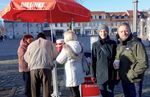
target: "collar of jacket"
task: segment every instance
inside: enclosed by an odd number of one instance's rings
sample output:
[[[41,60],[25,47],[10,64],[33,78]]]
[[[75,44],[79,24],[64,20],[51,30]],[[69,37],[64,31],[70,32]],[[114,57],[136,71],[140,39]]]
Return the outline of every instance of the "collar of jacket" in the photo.
[[[99,36],[99,40],[101,44],[105,44],[105,43],[109,42],[110,38],[108,35],[105,39],[103,39],[100,37]]]

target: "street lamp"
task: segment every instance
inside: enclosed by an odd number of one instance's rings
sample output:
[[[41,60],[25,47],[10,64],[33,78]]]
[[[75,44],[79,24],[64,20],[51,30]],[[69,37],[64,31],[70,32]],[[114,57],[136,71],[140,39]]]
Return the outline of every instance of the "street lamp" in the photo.
[[[133,32],[137,32],[137,20],[138,16],[137,18],[138,14],[137,16],[138,4],[138,0],[133,0],[134,7],[133,16]]]
[[[144,19],[140,19],[140,37],[143,37],[145,30],[143,29],[145,29],[144,25],[145,21]]]
[[[150,40],[150,17],[147,18],[146,26],[147,30],[146,30],[149,42]]]

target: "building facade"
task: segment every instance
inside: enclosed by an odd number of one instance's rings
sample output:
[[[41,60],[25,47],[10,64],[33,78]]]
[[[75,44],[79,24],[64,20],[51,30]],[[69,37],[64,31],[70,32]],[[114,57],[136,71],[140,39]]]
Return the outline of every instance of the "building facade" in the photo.
[[[105,24],[108,25],[110,33],[110,35],[114,35],[116,33],[117,29],[117,28],[122,22],[126,22],[130,24],[131,28],[133,27],[133,12],[132,10],[128,10],[125,12],[114,12],[96,11],[92,11],[91,14],[91,18],[92,18],[90,22],[70,23],[41,23],[43,24],[37,23],[32,23],[18,22],[4,21],[5,31],[5,33],[4,33],[7,37],[11,39],[16,38],[20,38],[25,34],[30,34],[36,37],[36,35],[40,32],[44,32],[47,36],[51,36],[53,34],[57,38],[58,38],[62,37],[63,33],[69,29],[71,24],[76,34],[80,36],[84,36],[97,35],[97,29],[101,24]],[[144,35],[150,30],[150,26],[148,29],[147,25],[150,25],[150,18],[148,18],[148,12],[140,11],[138,13],[138,35]],[[52,33],[51,32],[52,30]]]

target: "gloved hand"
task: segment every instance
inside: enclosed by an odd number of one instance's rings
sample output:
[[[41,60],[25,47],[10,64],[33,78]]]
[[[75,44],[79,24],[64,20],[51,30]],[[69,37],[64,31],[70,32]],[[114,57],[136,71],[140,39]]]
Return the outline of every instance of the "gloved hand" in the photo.
[[[114,70],[115,68],[116,70],[119,69],[120,65],[120,60],[115,60],[113,63]]]

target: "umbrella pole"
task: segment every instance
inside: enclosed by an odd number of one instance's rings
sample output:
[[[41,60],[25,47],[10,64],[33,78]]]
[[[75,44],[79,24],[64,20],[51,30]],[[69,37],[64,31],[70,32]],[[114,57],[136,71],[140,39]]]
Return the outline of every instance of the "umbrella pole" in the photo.
[[[71,30],[73,31],[74,30],[73,27],[74,22],[72,20],[71,25]]]
[[[53,85],[53,92],[52,97],[60,97],[61,93],[59,91],[58,93],[58,88],[57,75],[57,64],[55,64],[55,66],[52,71]],[[51,41],[53,42],[54,41],[53,37],[53,33],[52,29],[53,31],[52,24],[48,25],[50,26],[51,32]]]
[[[53,37],[53,32],[52,29],[53,31],[52,24],[50,24],[51,34],[51,41],[54,42]]]
[[[27,22],[27,33],[28,35],[30,30],[29,27],[29,22]]]
[[[39,32],[43,32],[43,28],[42,23],[40,23],[41,25],[41,31]]]

